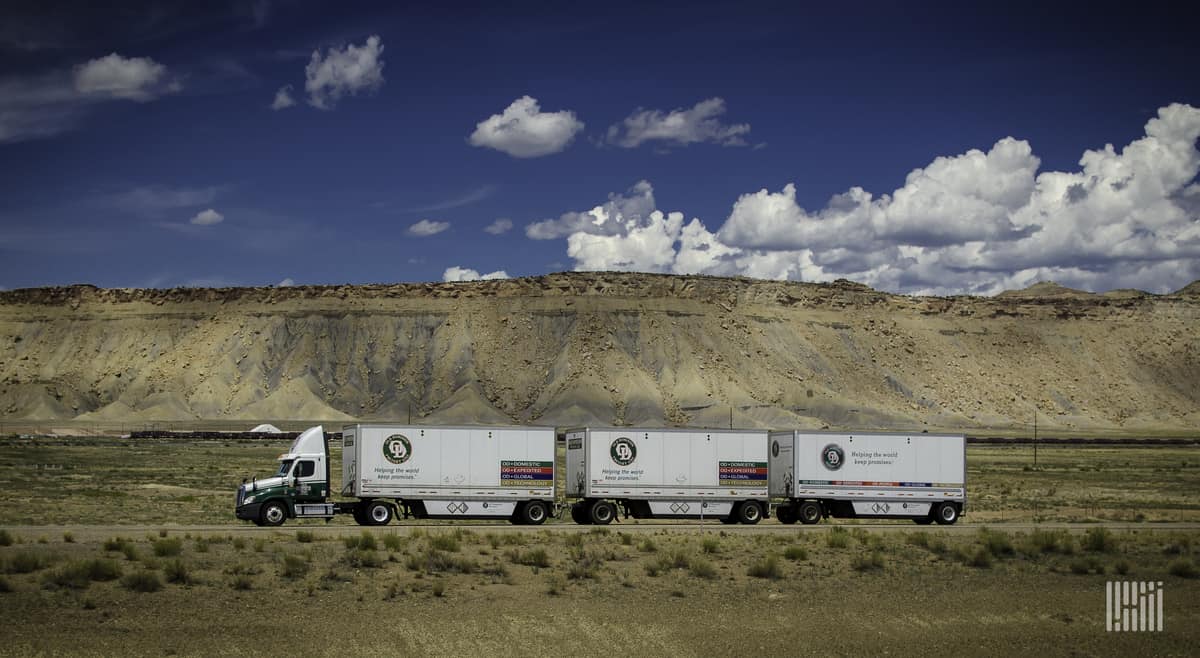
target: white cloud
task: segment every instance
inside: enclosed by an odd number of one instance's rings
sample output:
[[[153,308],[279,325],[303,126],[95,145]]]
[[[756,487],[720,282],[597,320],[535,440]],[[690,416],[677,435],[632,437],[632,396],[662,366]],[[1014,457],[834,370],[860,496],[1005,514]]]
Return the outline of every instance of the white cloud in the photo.
[[[549,238],[568,230],[567,248],[578,269],[628,269],[823,281],[846,277],[888,291],[927,294],[990,294],[1047,279],[1089,291],[1129,287],[1158,292],[1173,291],[1200,277],[1200,154],[1200,109],[1173,103],[1146,124],[1144,136],[1119,151],[1110,145],[1083,153],[1078,172],[1036,171],[1040,163],[1027,142],[1011,138],[999,139],[991,149],[938,158],[909,174],[902,188],[877,196],[857,186],[835,196],[823,208],[809,213],[798,204],[795,185],[742,195],[719,230],[711,231],[697,218],[682,227],[682,214],[657,212],[649,183],[641,182],[641,219],[629,219],[612,209],[629,197],[612,195],[608,206],[528,227]]]
[[[93,106],[100,103],[123,100],[147,102],[180,90],[181,86],[169,73],[166,67],[149,58],[127,58],[114,54],[91,60],[70,69],[63,69],[36,76],[0,78],[0,143],[46,138],[74,129],[87,115]]]
[[[630,219],[640,220],[647,217],[655,208],[653,189],[649,182],[642,180],[633,185],[623,194],[610,194],[607,203],[596,206],[587,211],[569,212],[563,214],[557,219],[548,219],[528,225],[525,230],[527,237],[539,240],[553,239],[567,236],[579,232],[601,235],[612,235],[621,233],[625,228],[626,221]]]
[[[106,56],[91,60],[77,67],[74,72],[74,87],[81,95],[146,102],[153,100],[162,95],[177,91],[181,88],[178,82],[169,78],[166,67],[150,58],[124,57],[114,52]]]
[[[428,237],[440,233],[449,229],[451,225],[449,222],[428,220],[424,219],[412,225],[408,228],[408,234],[418,237]]]
[[[727,146],[747,146],[744,136],[750,132],[750,124],[722,124],[719,118],[725,111],[724,99],[712,98],[700,102],[690,109],[677,109],[665,114],[661,111],[639,109],[621,122],[608,128],[606,142],[626,148],[633,148],[649,141],[661,141],[680,146],[685,146],[692,143],[711,142]]]
[[[481,274],[475,270],[453,266],[445,270],[443,276],[443,282],[456,282],[482,280],[486,280],[505,279],[510,278],[505,271],[501,270],[485,274]]]
[[[293,87],[289,84],[280,88],[277,92],[271,105],[271,109],[276,111],[294,106],[296,102],[291,94]]]
[[[537,100],[529,96],[523,96],[512,103],[501,114],[493,115],[479,123],[469,139],[471,145],[496,149],[516,158],[534,158],[560,152],[570,145],[576,135],[585,127],[572,111],[542,112]]]
[[[507,232],[513,228],[513,223],[510,219],[504,218],[498,218],[486,227],[484,229],[485,232],[494,235],[499,235]]]
[[[342,51],[331,47],[323,58],[319,51],[314,51],[305,70],[306,76],[305,89],[309,97],[309,105],[324,110],[333,109],[344,95],[356,95],[360,92],[368,93],[376,91],[384,82],[382,71],[384,64],[381,57],[384,48],[378,35],[371,35],[362,46],[347,45]]]
[[[194,225],[207,226],[214,225],[220,223],[224,220],[224,216],[220,213],[210,208],[200,212],[190,219],[190,223]]]

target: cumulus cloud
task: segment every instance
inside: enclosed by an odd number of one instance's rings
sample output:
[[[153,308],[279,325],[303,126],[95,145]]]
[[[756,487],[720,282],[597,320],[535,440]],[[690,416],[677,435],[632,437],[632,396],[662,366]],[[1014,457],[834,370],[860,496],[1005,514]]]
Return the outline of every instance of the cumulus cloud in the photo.
[[[210,208],[198,213],[190,219],[190,223],[194,225],[205,226],[215,225],[223,221],[225,217],[220,213]]]
[[[513,228],[513,223],[510,219],[504,218],[498,218],[486,227],[484,229],[485,232],[494,235],[499,235],[507,232]]]
[[[454,282],[484,280],[505,279],[510,278],[505,271],[501,270],[485,274],[481,274],[477,270],[453,266],[445,270],[443,276],[443,282]]]
[[[1200,277],[1200,152],[1200,109],[1177,103],[1160,109],[1145,127],[1145,136],[1118,150],[1111,145],[1083,153],[1077,171],[1038,171],[1040,162],[1027,142],[1007,137],[987,149],[939,158],[909,173],[902,188],[880,196],[854,186],[813,212],[800,206],[795,185],[741,195],[719,230],[711,231],[697,218],[683,226],[682,214],[657,211],[648,182],[638,183],[645,192],[636,221],[623,215],[614,223],[606,206],[528,227],[550,238],[568,230],[567,248],[578,269],[625,269],[820,281],[847,277],[887,291],[928,294],[991,294],[1048,279],[1090,291],[1129,287],[1161,293],[1177,289]],[[628,200],[628,196],[613,195],[609,207]]]
[[[113,52],[106,56],[90,60],[70,69],[61,69],[39,75],[0,78],[0,143],[51,137],[76,128],[96,104],[122,100],[146,103],[180,90],[181,86],[165,66],[149,58],[127,58]]]
[[[314,51],[305,70],[306,76],[305,90],[308,94],[310,105],[323,110],[333,109],[343,96],[374,92],[385,83],[382,73],[384,65],[381,56],[384,48],[379,36],[371,35],[361,47],[349,44],[343,49],[329,48],[323,58],[319,51]]]
[[[541,112],[538,101],[530,96],[523,96],[512,103],[500,114],[493,115],[477,124],[476,129],[469,138],[469,143],[475,146],[495,149],[517,158],[534,158],[560,152],[570,145],[576,135],[585,127],[572,111]]]
[[[591,210],[565,213],[556,219],[549,219],[533,223],[527,226],[525,230],[527,237],[538,240],[556,239],[580,232],[602,235],[615,235],[624,231],[627,220],[646,218],[655,208],[655,201],[651,184],[644,180],[636,183],[623,194],[610,194],[606,203],[595,206]]]
[[[296,102],[292,96],[292,85],[288,84],[280,88],[277,92],[271,105],[271,109],[276,111],[294,106]]]
[[[427,220],[429,219],[423,219],[411,225],[408,229],[408,234],[418,237],[428,237],[440,233],[449,229],[451,225],[449,222]]]
[[[150,58],[124,57],[114,52],[106,56],[91,60],[77,67],[74,72],[74,87],[81,95],[86,96],[146,102],[180,89],[179,82],[169,79],[166,67]]]
[[[701,101],[689,109],[675,109],[668,113],[657,110],[639,109],[620,123],[612,125],[607,131],[606,142],[625,148],[634,148],[648,141],[660,141],[679,146],[703,142],[711,142],[727,146],[746,146],[745,137],[750,131],[750,124],[722,124],[719,117],[725,113],[725,101],[719,97]]]

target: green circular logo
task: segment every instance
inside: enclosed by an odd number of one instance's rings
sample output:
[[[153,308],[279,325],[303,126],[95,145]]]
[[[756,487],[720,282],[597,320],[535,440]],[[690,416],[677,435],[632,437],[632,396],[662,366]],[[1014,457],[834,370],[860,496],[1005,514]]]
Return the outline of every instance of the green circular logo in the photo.
[[[841,447],[836,444],[828,444],[822,451],[822,463],[827,469],[835,471],[840,469],[844,463],[844,452]]]
[[[620,437],[613,442],[610,449],[610,456],[615,463],[622,466],[627,466],[633,462],[636,458],[636,447],[631,439],[624,437]]]
[[[408,438],[400,434],[394,434],[383,441],[383,453],[385,458],[390,462],[394,464],[401,464],[406,462],[411,457],[412,451],[411,443]]]

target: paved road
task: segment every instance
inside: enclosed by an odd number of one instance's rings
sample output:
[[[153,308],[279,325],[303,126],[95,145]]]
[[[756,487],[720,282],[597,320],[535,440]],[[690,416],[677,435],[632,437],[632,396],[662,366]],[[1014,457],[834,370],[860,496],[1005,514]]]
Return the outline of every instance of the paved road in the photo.
[[[769,522],[753,526],[723,525],[719,523],[679,522],[640,522],[625,521],[607,526],[613,531],[637,533],[662,531],[687,532],[725,532],[778,534],[797,533],[824,533],[834,527],[857,528],[872,532],[924,531],[957,534],[971,534],[984,527],[1012,532],[1028,532],[1034,530],[1064,530],[1075,533],[1082,533],[1091,528],[1102,527],[1114,532],[1137,531],[1183,532],[1200,530],[1200,523],[1006,523],[978,524],[963,522],[950,526],[920,526],[910,523],[823,523],[813,526],[794,525],[790,526]],[[291,522],[279,528],[262,528],[249,524],[209,525],[114,525],[8,526],[2,528],[20,537],[58,540],[67,531],[78,541],[98,541],[116,536],[137,537],[166,530],[171,534],[251,536],[274,533],[294,534],[298,530],[308,530],[319,536],[335,537],[356,534],[363,530],[359,525],[338,523],[324,524],[308,522],[301,524]],[[552,523],[539,527],[515,526],[505,522],[463,521],[459,522],[393,522],[390,526],[373,528],[378,531],[404,534],[416,529],[424,531],[460,528],[478,532],[540,532],[565,533],[590,531],[595,526],[582,526],[571,523]]]

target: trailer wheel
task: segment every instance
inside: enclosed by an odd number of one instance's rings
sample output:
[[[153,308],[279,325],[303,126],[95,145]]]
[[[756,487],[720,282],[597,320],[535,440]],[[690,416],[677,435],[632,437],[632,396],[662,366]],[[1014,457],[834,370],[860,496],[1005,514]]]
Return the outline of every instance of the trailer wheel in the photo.
[[[800,505],[798,512],[799,519],[802,523],[810,525],[818,523],[822,515],[822,511],[819,503],[812,501],[806,501]]]
[[[352,517],[358,525],[366,525],[369,523],[365,513],[364,507],[360,504],[355,506],[352,510]]]
[[[738,521],[743,524],[750,525],[756,524],[761,520],[763,515],[761,506],[756,501],[747,501],[739,505],[735,512]]]
[[[281,526],[286,521],[287,515],[287,510],[285,505],[279,501],[271,501],[262,506],[260,513],[261,525],[272,526]]]
[[[366,506],[364,515],[368,525],[382,526],[388,524],[392,517],[392,507],[383,501],[373,501]]]
[[[948,502],[944,502],[937,507],[935,513],[935,519],[939,525],[947,525],[954,524],[957,520],[959,515],[958,508],[952,503]]]
[[[571,505],[570,512],[571,518],[576,524],[585,525],[590,524],[591,522],[587,512],[581,503],[576,503]]]
[[[798,520],[794,511],[790,505],[784,505],[776,508],[776,517],[780,523],[790,525],[795,524]]]
[[[518,517],[521,523],[525,525],[541,525],[547,520],[548,512],[545,503],[536,500],[525,503],[518,512]]]
[[[607,525],[611,523],[616,515],[616,510],[612,503],[602,500],[594,502],[591,506],[589,512],[589,516],[592,523],[598,525]]]

